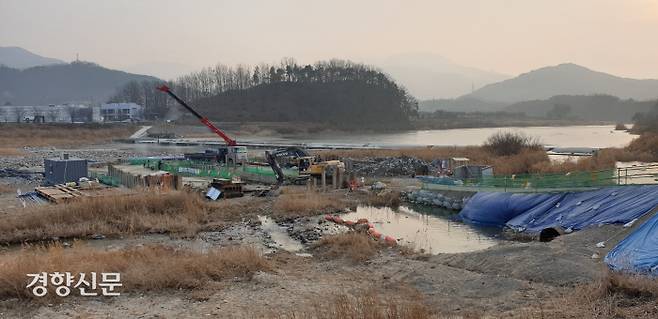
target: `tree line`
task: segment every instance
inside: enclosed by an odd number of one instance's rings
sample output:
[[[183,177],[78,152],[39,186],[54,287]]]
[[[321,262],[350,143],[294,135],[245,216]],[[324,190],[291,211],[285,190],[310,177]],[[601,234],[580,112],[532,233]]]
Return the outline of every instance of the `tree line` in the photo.
[[[253,66],[241,64],[232,67],[223,64],[219,64],[182,76],[175,80],[167,83],[182,99],[189,101],[195,101],[221,95],[232,95],[249,94],[249,89],[262,86],[268,86],[277,87],[270,93],[274,94],[278,91],[289,89],[287,85],[275,85],[291,83],[302,85],[328,84],[342,82],[349,82],[358,83],[359,88],[373,88],[380,89],[390,92],[387,97],[398,110],[393,110],[407,118],[417,115],[417,101],[402,87],[398,85],[385,74],[373,67],[344,60],[338,60],[320,61],[313,64],[300,65],[293,58],[283,58],[278,65],[262,63]],[[162,117],[170,106],[174,103],[163,94],[154,89],[157,84],[149,81],[131,82],[118,89],[115,95],[111,98],[109,102],[135,102],[145,107],[145,115],[149,118]],[[353,92],[348,98],[358,99],[358,95]],[[281,110],[271,110],[277,112]]]

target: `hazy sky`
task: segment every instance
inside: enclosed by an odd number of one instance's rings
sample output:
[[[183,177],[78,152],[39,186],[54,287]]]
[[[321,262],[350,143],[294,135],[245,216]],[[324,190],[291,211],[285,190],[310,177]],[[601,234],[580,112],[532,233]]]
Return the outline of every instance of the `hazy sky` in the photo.
[[[39,54],[71,61],[78,52],[82,59],[117,68],[152,62],[167,62],[199,67],[221,62],[229,64],[279,61],[280,57],[291,56],[302,62],[338,57],[375,64],[389,56],[417,52],[438,54],[460,64],[513,75],[546,65],[573,62],[595,69],[629,77],[658,78],[658,0],[461,0],[443,1],[331,0],[323,1],[301,0],[223,1],[187,0],[105,0],[0,0],[0,46],[20,46]]]

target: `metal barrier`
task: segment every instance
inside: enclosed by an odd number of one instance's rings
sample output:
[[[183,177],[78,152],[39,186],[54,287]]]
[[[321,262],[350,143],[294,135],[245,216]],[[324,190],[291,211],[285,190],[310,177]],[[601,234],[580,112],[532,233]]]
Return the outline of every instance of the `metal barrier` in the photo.
[[[648,165],[636,165],[625,167],[620,167],[616,169],[617,184],[621,185],[638,184],[653,184],[658,183],[658,164],[650,164]]]

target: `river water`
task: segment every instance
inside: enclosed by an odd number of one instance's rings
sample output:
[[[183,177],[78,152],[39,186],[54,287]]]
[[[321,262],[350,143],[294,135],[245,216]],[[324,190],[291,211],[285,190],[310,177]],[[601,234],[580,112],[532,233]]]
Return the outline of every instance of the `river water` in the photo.
[[[332,133],[320,133],[311,135],[283,137],[269,136],[246,136],[242,138],[238,136],[238,140],[245,141],[257,141],[317,144],[362,146],[366,145],[373,146],[425,146],[429,145],[444,146],[457,146],[480,145],[491,135],[500,131],[520,132],[539,139],[540,143],[548,146],[565,147],[592,147],[596,148],[615,147],[621,147],[627,145],[635,136],[623,131],[615,131],[613,125],[597,125],[593,126],[532,127],[478,128],[439,130],[425,130],[391,133],[346,133],[342,132]]]

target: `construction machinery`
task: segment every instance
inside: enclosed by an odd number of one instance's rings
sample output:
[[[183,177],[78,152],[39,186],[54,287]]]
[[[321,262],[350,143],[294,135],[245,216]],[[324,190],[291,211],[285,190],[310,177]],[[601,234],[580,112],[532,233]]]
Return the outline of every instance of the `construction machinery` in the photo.
[[[282,167],[288,168],[297,167],[299,171],[298,177],[291,181],[294,183],[302,183],[306,181],[310,178],[332,177],[338,175],[343,176],[345,165],[343,162],[337,160],[327,161],[318,161],[305,150],[298,147],[287,147],[265,152],[265,159],[274,172],[277,180],[277,186],[283,184],[286,179]],[[213,124],[208,118],[203,116],[172,92],[170,88],[164,84],[156,89],[166,93],[201,121],[208,128],[223,139],[227,145],[216,150],[208,150],[203,153],[186,154],[186,158],[197,160],[216,161],[225,163],[229,165],[236,164],[244,164],[247,160],[247,150],[246,146],[240,146],[235,140],[231,138]]]
[[[277,162],[280,166],[287,168],[297,167],[300,175],[308,175],[312,177],[321,177],[323,173],[328,177],[332,176],[335,171],[339,173],[345,170],[345,165],[342,161],[336,160],[318,161],[316,157],[311,155],[305,150],[298,147],[287,147],[274,150],[269,153]]]
[[[196,154],[188,154],[190,159],[201,160],[216,160],[231,165],[241,164],[247,161],[247,150],[246,146],[239,146],[235,140],[231,138],[221,130],[214,125],[208,118],[203,116],[172,92],[168,86],[163,85],[157,88],[159,90],[166,93],[196,117],[207,127],[225,141],[227,145],[216,150],[209,150],[204,153]]]

